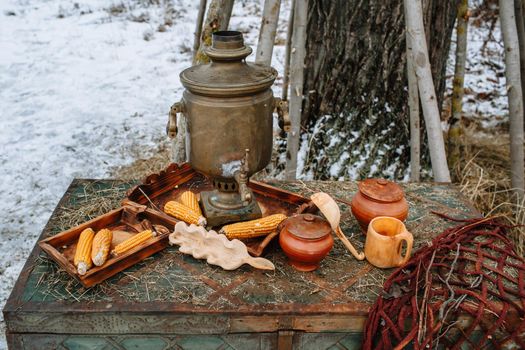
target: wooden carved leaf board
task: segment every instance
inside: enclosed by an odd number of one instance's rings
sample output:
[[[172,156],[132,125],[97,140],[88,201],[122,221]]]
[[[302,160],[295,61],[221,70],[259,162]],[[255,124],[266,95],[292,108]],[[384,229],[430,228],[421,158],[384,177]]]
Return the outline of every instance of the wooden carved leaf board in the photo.
[[[209,231],[202,227],[193,224],[188,226],[185,222],[178,222],[175,226],[174,232],[169,237],[170,244],[180,246],[179,251],[185,254],[191,255],[197,259],[205,259],[210,264],[219,266],[226,270],[235,270],[244,264],[248,264],[256,268],[266,270],[275,270],[275,266],[268,259],[251,257],[248,253],[246,245],[239,240],[236,239],[229,241],[224,234],[219,234],[213,230]]]

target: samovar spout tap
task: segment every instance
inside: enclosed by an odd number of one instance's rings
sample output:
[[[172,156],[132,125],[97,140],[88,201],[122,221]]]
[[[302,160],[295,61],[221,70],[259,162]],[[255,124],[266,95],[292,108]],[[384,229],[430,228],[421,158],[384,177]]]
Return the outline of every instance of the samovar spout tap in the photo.
[[[239,193],[244,205],[248,205],[252,199],[252,193],[248,187],[248,181],[249,177],[248,175],[249,167],[248,163],[249,149],[245,149],[245,155],[241,162],[241,166],[239,170],[235,172],[234,177],[239,187]]]

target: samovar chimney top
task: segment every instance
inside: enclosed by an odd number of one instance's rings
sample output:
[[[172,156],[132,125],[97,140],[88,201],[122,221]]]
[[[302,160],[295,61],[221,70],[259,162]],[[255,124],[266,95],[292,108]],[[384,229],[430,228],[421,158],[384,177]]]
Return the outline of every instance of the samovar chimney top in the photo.
[[[245,48],[244,42],[242,33],[238,31],[219,31],[212,33],[212,47],[215,49],[228,49],[228,50]]]

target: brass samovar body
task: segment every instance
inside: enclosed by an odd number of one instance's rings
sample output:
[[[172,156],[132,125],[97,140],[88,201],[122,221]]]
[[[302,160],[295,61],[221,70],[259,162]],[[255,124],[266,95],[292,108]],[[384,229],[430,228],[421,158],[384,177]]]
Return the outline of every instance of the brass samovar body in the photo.
[[[212,34],[212,46],[205,50],[212,63],[187,68],[180,75],[181,81],[186,89],[180,102],[172,107],[172,112],[181,112],[186,119],[186,146],[187,158],[194,169],[210,178],[214,187],[213,191],[201,192],[201,206],[210,226],[216,226],[229,222],[253,219],[261,216],[261,211],[248,185],[249,177],[267,166],[271,159],[273,140],[273,113],[277,102],[270,88],[278,74],[274,68],[258,64],[248,63],[244,60],[252,51],[250,47],[244,45],[242,34],[238,32],[223,31]]]

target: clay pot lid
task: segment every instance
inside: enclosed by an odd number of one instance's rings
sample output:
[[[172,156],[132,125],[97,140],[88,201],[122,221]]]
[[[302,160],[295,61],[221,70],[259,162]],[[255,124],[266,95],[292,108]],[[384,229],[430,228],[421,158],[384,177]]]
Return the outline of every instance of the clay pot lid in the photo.
[[[394,182],[383,179],[367,179],[360,182],[358,186],[361,193],[367,197],[376,201],[387,203],[396,202],[402,200],[404,197],[404,192],[400,186]]]
[[[287,218],[283,223],[283,229],[287,230],[291,234],[300,238],[310,240],[314,240],[319,239],[328,235],[331,233],[331,227],[329,223],[324,219],[318,216],[310,214],[300,214]]]

